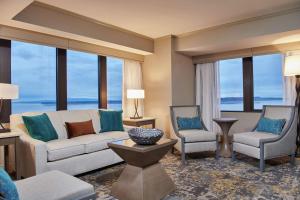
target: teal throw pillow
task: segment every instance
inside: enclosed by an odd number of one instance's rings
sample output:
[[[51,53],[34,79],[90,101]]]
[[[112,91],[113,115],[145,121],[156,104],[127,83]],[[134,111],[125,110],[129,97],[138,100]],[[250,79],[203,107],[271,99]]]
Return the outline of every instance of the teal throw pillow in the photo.
[[[0,168],[0,195],[3,199],[12,200],[19,200],[19,197],[16,186],[7,173],[3,168]]]
[[[100,119],[101,131],[99,132],[117,131],[124,131],[122,116],[123,111],[122,110],[118,111],[110,110],[99,110]]]
[[[57,133],[50,120],[48,116],[45,113],[41,115],[31,116],[22,116],[24,123],[29,133],[29,134],[32,138],[46,142],[53,140],[58,139],[58,137]]]
[[[256,131],[265,132],[267,132],[279,135],[281,133],[286,122],[286,120],[284,119],[273,119],[262,117],[259,121],[257,126]]]
[[[187,117],[177,117],[177,121],[178,129],[181,130],[198,129],[203,129],[203,128],[200,117],[198,116],[196,117],[189,118]]]

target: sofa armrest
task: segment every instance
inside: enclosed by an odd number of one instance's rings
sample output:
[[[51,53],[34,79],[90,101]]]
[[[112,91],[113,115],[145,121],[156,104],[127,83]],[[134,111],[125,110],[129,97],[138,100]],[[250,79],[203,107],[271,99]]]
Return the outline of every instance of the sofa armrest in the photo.
[[[31,137],[25,134],[23,134],[20,138],[20,146],[21,152],[20,150],[21,156],[20,155],[21,161],[21,176],[26,177],[34,176],[34,175],[42,173],[46,171],[47,157],[47,147],[45,142],[31,138]]]
[[[126,131],[127,133],[130,129],[135,128],[137,127],[133,126],[123,125],[125,133]]]

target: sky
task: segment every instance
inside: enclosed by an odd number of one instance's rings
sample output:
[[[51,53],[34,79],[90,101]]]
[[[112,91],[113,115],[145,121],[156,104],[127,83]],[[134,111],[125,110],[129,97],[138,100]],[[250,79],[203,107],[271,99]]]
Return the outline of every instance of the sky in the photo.
[[[55,100],[56,96],[56,49],[52,47],[21,42],[12,41],[12,83],[19,85],[20,89],[20,96],[19,100]],[[88,98],[97,99],[97,86],[98,82],[97,71],[97,55],[77,51],[67,50],[67,64],[68,98]],[[282,69],[281,71],[282,58],[280,54],[253,56],[254,72],[254,97],[282,97]],[[242,57],[237,59],[220,60],[220,71],[221,97],[243,97],[242,70]],[[108,73],[108,100],[122,100],[122,70],[123,60],[115,58],[107,57]]]
[[[14,41],[12,41],[12,83],[19,85],[20,89],[20,96],[19,100],[55,100],[56,96],[56,49],[51,47]],[[97,89],[98,81],[97,55],[75,51],[67,50],[67,68],[68,98],[88,98],[97,99],[98,97]],[[122,70],[123,60],[115,58],[109,57],[107,58],[108,100],[122,100]]]
[[[270,55],[253,56],[253,64],[254,86],[254,97],[283,97],[282,82],[282,56],[279,54],[272,54]],[[220,79],[221,97],[243,97],[243,83],[242,58],[233,59],[223,60],[220,61]]]

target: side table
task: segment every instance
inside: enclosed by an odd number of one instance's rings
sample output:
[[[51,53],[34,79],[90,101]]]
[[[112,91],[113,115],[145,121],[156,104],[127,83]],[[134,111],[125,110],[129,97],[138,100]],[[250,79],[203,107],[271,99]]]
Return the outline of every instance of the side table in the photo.
[[[149,117],[144,117],[140,119],[136,119],[124,118],[123,121],[124,124],[130,126],[134,126],[139,127],[145,125],[151,125],[153,129],[154,127],[155,129],[155,118]]]
[[[154,145],[139,145],[135,144],[132,140],[128,139],[128,140],[119,141],[108,143],[108,146],[122,158],[127,164],[125,168],[119,178],[117,182],[113,184],[112,189],[112,195],[118,199],[123,200],[160,200],[171,192],[175,189],[175,185],[171,179],[167,174],[159,162],[160,159],[176,144],[177,140],[169,139],[162,139]]]
[[[5,169],[9,168],[8,167],[8,159],[9,161],[8,152],[8,145],[14,145],[15,153],[15,177],[18,181],[21,177],[20,176],[20,146],[19,144],[20,138],[19,138],[21,134],[16,132],[9,132],[5,133],[0,133],[0,146],[4,146],[4,151]]]
[[[238,121],[238,119],[234,118],[214,118],[213,121],[215,121],[220,127],[222,131],[223,135],[223,140],[221,144],[220,156],[228,158],[231,157],[232,151],[229,142],[228,134],[231,127],[234,123]]]

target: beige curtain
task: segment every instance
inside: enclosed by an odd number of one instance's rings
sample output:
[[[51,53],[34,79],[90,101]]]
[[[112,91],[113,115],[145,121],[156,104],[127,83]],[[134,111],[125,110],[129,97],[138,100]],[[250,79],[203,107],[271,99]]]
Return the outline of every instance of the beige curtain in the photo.
[[[124,117],[129,117],[134,115],[134,101],[131,99],[127,99],[127,89],[143,89],[142,86],[142,74],[141,63],[137,61],[129,60],[124,60],[123,71],[123,92],[122,105],[123,113]],[[143,114],[144,109],[143,106],[143,101],[139,99],[139,107],[138,111],[141,117]]]
[[[296,92],[295,88],[296,84],[296,78],[293,76],[284,76],[283,74],[283,96],[284,104],[287,105],[295,105],[296,95],[297,95]],[[283,54],[282,72],[284,73],[284,71],[285,65],[284,67],[285,59],[285,54]]]
[[[221,116],[220,107],[220,94],[219,71],[219,62],[214,62],[216,63],[197,64],[196,69],[196,104],[201,106],[201,108],[203,121],[206,126],[208,130],[218,132],[219,130],[218,126],[213,122],[212,118],[217,118]]]

